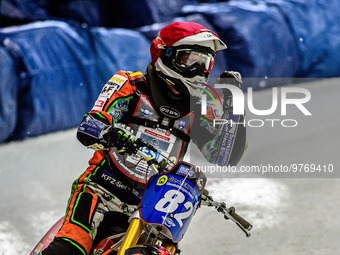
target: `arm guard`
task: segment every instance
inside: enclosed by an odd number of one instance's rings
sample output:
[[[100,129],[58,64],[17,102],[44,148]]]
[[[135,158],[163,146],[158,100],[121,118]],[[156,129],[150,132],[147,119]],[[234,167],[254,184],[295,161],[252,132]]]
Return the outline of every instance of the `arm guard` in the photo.
[[[230,112],[223,114],[223,115],[219,124],[216,121],[214,124],[217,129],[215,137],[209,141],[201,147],[201,152],[209,162],[222,166],[226,166],[229,165],[233,166],[238,164],[244,153],[246,148],[246,129],[244,123],[244,115],[234,115]]]
[[[98,112],[96,113],[90,113],[84,116],[84,117],[77,131],[77,138],[83,145],[97,150],[101,150],[107,147],[107,145],[103,140],[101,136],[101,130],[105,127],[111,124],[110,121],[103,116],[99,113]]]
[[[129,101],[135,89],[130,83],[126,72],[119,71],[105,84],[100,94],[91,111],[85,115],[78,129],[77,136],[78,140],[84,145],[95,150],[102,150],[110,147],[103,137],[102,130],[109,125],[113,125],[120,120],[124,113],[128,111]]]
[[[234,166],[240,161],[247,147],[246,138],[246,129],[243,115],[234,115],[232,112],[232,94],[227,90],[222,92],[224,96],[223,111],[216,108],[214,109],[210,109],[210,113],[208,112],[207,116],[199,116],[195,118],[195,132],[192,132],[193,140],[207,160],[212,163],[217,164],[221,166],[225,166],[229,165]],[[218,83],[232,84],[240,88],[242,83],[240,74],[236,72],[227,72],[222,73],[221,78],[218,79]],[[196,116],[199,111],[196,106]],[[211,108],[214,107],[214,104],[211,104]]]

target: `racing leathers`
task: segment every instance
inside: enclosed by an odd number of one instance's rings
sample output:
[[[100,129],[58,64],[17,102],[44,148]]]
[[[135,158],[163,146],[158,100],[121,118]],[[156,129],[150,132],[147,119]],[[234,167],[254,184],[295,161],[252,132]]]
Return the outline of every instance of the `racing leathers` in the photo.
[[[91,111],[85,115],[78,129],[77,136],[79,141],[84,145],[95,150],[93,157],[89,160],[89,168],[74,182],[64,223],[51,246],[46,249],[42,254],[59,254],[53,252],[53,246],[58,247],[60,254],[70,254],[61,251],[62,243],[69,248],[73,245],[73,254],[89,254],[93,243],[96,242],[97,229],[103,219],[106,212],[113,211],[128,214],[139,202],[146,182],[147,164],[136,155],[121,155],[115,147],[110,147],[103,137],[103,132],[108,126],[122,123],[131,128],[136,138],[141,138],[159,151],[157,154],[145,147],[141,149],[151,157],[159,160],[167,156],[172,162],[178,162],[184,158],[190,141],[195,143],[209,162],[224,165],[232,164],[236,165],[242,156],[245,149],[245,128],[241,125],[213,127],[212,122],[213,117],[232,119],[236,122],[243,122],[243,116],[234,116],[231,112],[221,113],[214,104],[208,105],[207,115],[201,115],[201,108],[199,102],[190,100],[189,96],[174,96],[166,87],[163,81],[154,72],[153,67],[149,65],[146,73],[119,71],[106,83]]]

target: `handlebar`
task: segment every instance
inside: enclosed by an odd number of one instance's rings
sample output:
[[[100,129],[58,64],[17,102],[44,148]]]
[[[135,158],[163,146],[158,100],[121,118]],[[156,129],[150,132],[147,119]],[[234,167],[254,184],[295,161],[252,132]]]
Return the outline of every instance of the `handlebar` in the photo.
[[[251,235],[250,230],[251,230],[253,226],[246,220],[235,212],[235,208],[233,207],[227,208],[225,203],[223,202],[219,202],[213,201],[212,197],[210,196],[205,196],[200,205],[204,205],[210,207],[215,207],[215,209],[219,212],[224,214],[224,218],[232,220],[246,235],[248,237],[252,236]]]
[[[253,226],[246,220],[235,212],[235,208],[230,206],[229,211],[230,209],[229,214],[237,220],[245,229],[249,231],[251,230]],[[226,215],[225,214],[225,218],[227,218],[228,219]]]

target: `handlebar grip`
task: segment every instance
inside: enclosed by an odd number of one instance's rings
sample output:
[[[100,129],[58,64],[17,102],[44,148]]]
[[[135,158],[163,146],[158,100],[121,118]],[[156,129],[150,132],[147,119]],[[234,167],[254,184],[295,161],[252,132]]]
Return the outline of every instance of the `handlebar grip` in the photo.
[[[231,216],[235,218],[235,220],[237,220],[243,227],[249,231],[251,230],[253,226],[246,220],[239,215],[235,212],[235,208],[234,207],[230,207],[229,210],[230,210],[229,213]],[[226,215],[225,217],[227,218]]]

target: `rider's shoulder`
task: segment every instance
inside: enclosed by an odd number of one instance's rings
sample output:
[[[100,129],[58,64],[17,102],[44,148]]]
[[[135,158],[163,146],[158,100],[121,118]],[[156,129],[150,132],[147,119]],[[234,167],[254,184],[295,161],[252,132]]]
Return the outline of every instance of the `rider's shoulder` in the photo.
[[[132,71],[124,71],[120,70],[113,75],[109,82],[110,83],[115,86],[119,86],[120,87],[115,90],[119,90],[121,89],[125,91],[126,90],[134,92],[137,88],[144,90],[141,88],[147,87],[147,79],[144,74],[140,71],[130,72]]]
[[[130,84],[134,85],[138,83],[147,83],[146,77],[145,76],[141,71],[137,71],[133,72],[126,71],[127,78],[129,79]]]
[[[140,71],[129,71],[119,70],[119,71],[115,73],[114,77],[119,77],[119,76],[129,79],[131,81],[133,81],[139,79],[146,80],[146,78],[144,74]]]

